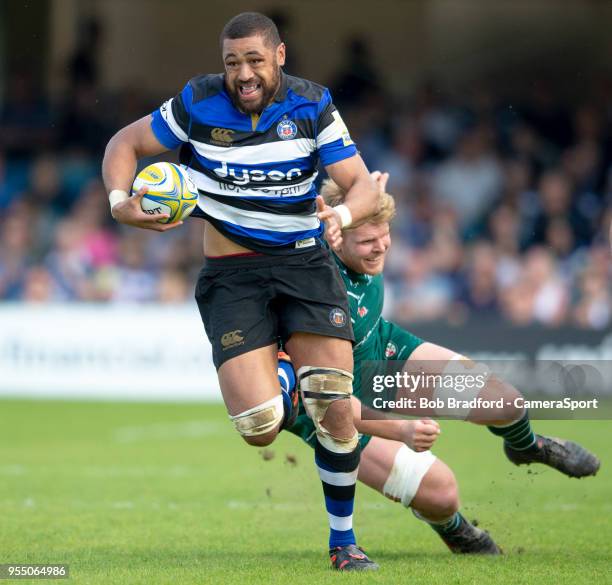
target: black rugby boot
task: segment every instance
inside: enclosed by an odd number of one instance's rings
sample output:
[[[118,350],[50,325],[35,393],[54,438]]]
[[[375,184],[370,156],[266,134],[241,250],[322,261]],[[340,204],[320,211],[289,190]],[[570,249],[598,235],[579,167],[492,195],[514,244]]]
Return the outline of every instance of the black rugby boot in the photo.
[[[456,554],[471,554],[498,555],[503,554],[501,550],[492,539],[489,533],[476,527],[467,521],[465,518],[461,517],[461,522],[456,530],[451,533],[439,533],[440,536],[451,551]]]
[[[351,545],[335,547],[329,551],[332,568],[341,571],[370,571],[379,569],[379,565],[369,559],[363,550],[352,543]]]
[[[525,450],[515,450],[504,442],[504,451],[509,460],[516,465],[540,463],[551,467],[570,477],[579,478],[596,474],[600,466],[600,461],[596,456],[575,442],[540,435],[536,435],[536,446]]]

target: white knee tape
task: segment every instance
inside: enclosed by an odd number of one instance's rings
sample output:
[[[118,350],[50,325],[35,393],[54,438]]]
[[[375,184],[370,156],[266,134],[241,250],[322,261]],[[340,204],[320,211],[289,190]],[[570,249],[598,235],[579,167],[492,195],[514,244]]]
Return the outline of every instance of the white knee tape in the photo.
[[[352,392],[353,375],[347,371],[335,368],[303,366],[297,373],[303,404],[308,415],[312,420],[316,430],[317,438],[324,447],[333,452],[343,453],[352,452],[358,445],[358,435],[356,431],[350,439],[339,438],[333,435],[321,424],[331,403],[338,400],[349,399]]]
[[[475,362],[460,354],[454,354],[447,364],[432,394],[434,400],[440,399],[446,406],[435,409],[437,415],[465,420],[469,415],[471,408],[453,407],[448,406],[449,398],[455,398],[462,402],[469,401],[477,397],[483,389],[490,374],[489,368],[484,364]]]
[[[416,452],[404,445],[397,452],[392,469],[383,487],[383,494],[394,501],[401,502],[405,507],[409,507],[411,502],[416,494],[423,478],[437,458],[430,451]]]
[[[255,436],[267,433],[275,428],[282,422],[284,415],[283,399],[280,394],[273,398],[237,415],[231,416],[230,417],[234,424],[237,431],[243,436]]]

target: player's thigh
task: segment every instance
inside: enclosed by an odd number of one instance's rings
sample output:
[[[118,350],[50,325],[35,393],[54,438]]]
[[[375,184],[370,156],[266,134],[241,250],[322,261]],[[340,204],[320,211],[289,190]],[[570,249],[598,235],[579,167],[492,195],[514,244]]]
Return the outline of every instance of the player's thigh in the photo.
[[[446,373],[450,375],[467,374],[483,376],[483,380],[474,388],[472,397],[478,396],[484,401],[497,401],[502,398],[504,406],[497,408],[478,409],[474,408],[469,413],[468,420],[482,424],[507,424],[519,418],[522,414],[522,409],[514,406],[515,400],[521,396],[520,392],[510,384],[495,375],[490,375],[487,367],[483,364],[477,364],[468,358],[448,348],[431,343],[425,342],[414,350],[406,362],[404,368],[406,370],[434,374],[442,374]],[[435,390],[428,386],[417,389],[416,395],[430,397]]]
[[[373,436],[361,453],[360,465],[358,473],[358,480],[381,493],[383,493],[384,486],[393,468],[395,459],[398,452],[402,447],[403,443]]]
[[[295,332],[285,344],[297,372],[303,366],[339,368],[351,372],[353,368],[352,346],[349,340],[302,332]]]
[[[413,364],[418,364],[422,367],[424,372],[435,374],[440,373],[444,370],[446,366],[457,354],[457,352],[439,345],[428,342],[424,342],[413,350],[407,361]]]
[[[222,363],[218,371],[219,382],[224,401],[229,414],[236,415],[259,405],[271,399],[280,394],[280,387],[277,374],[277,345],[273,344],[247,352]]]

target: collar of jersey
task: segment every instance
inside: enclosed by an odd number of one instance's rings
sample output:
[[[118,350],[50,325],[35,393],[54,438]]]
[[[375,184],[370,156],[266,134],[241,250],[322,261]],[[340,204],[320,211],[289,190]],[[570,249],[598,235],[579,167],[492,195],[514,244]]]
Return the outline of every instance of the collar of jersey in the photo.
[[[274,101],[278,103],[282,102],[286,99],[288,86],[287,76],[281,67],[280,74],[280,86],[278,91],[274,99]]]
[[[356,282],[362,283],[367,281],[368,277],[367,275],[356,272],[347,267],[336,254],[336,253],[332,251],[334,259],[336,262],[340,270],[345,272],[351,281]]]

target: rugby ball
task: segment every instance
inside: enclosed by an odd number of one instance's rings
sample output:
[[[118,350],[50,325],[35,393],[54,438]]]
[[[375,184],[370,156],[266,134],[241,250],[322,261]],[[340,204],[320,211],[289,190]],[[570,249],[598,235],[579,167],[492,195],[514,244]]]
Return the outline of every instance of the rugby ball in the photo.
[[[136,194],[142,186],[148,186],[148,191],[141,200],[141,207],[145,213],[152,215],[168,214],[169,218],[159,219],[160,223],[173,223],[188,217],[194,209],[198,200],[198,192],[195,184],[184,169],[175,164],[166,162],[160,162],[149,165],[139,172],[132,186],[132,195]]]

